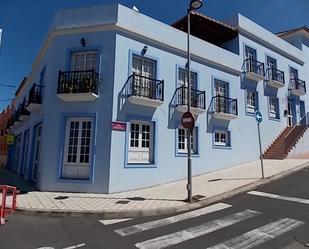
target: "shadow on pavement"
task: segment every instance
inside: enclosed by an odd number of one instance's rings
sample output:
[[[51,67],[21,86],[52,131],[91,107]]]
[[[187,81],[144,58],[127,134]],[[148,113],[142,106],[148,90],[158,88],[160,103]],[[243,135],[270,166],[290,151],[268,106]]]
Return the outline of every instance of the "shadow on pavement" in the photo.
[[[3,168],[0,167],[0,185],[5,185],[16,186],[19,191],[20,189],[20,194],[24,194],[33,191],[37,191],[37,189],[33,183],[26,181],[23,177],[18,175],[18,174],[7,169]]]

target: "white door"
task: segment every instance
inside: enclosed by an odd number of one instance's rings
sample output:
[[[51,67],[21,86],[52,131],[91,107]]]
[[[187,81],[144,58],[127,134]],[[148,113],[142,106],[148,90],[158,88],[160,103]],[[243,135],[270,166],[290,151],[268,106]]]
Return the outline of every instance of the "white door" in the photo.
[[[63,163],[61,178],[77,179],[89,179],[90,175],[91,152],[92,138],[92,118],[68,118],[66,128],[65,147]]]
[[[41,136],[42,130],[42,125],[40,124],[38,125],[37,125],[35,129],[34,144],[34,154],[32,172],[31,178],[35,183],[37,180],[38,171],[40,159]]]
[[[130,137],[129,141],[128,158],[128,163],[147,163],[147,164],[152,162],[152,125],[148,123],[131,122],[130,127]]]
[[[287,116],[288,126],[292,126],[293,124],[293,118],[292,105],[292,101],[288,100],[288,105]]]
[[[22,142],[22,135],[20,135],[16,137],[15,152],[14,161],[14,165],[13,169],[16,173],[18,171],[20,162]]]

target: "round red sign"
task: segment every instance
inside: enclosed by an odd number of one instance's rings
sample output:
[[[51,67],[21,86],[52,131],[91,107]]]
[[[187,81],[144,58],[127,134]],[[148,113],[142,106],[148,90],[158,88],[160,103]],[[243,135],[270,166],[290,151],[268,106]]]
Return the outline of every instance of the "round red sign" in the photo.
[[[195,125],[195,119],[194,115],[190,112],[185,112],[182,117],[181,122],[182,122],[182,126],[187,129],[193,129]]]

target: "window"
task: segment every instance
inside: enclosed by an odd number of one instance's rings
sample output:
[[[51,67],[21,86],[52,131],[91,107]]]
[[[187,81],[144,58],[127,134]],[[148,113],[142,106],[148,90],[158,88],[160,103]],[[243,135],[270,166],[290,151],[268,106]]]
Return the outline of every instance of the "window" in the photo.
[[[182,126],[178,128],[178,153],[187,153],[187,130],[185,129]],[[193,133],[191,137],[191,150],[192,154],[196,154],[198,153],[197,146],[197,128],[196,126],[193,130]]]
[[[72,53],[71,62],[71,70],[74,71],[82,71],[95,69],[97,64],[97,52],[95,51],[88,51],[86,52],[76,52]]]
[[[89,179],[89,171],[91,156],[92,125],[92,118],[69,118],[67,121],[66,132],[65,149],[64,162],[62,176],[66,178]]]
[[[149,164],[153,162],[153,154],[152,156],[153,151],[152,146],[153,148],[153,124],[151,123],[137,122],[131,122],[130,125],[129,141],[128,156],[128,163],[147,164]]]
[[[214,136],[214,144],[215,146],[224,147],[230,147],[230,132],[226,131],[217,131],[219,130],[215,131]]]
[[[187,70],[180,68],[179,67],[178,74],[178,87],[185,86],[187,86]],[[197,73],[191,71],[190,79],[191,83],[191,89],[197,89]]]
[[[276,59],[273,58],[269,56],[267,56],[267,68],[272,68],[277,69],[277,63]]]
[[[247,59],[251,58],[249,59],[257,60],[257,55],[256,50],[248,46],[245,46],[245,58]]]
[[[132,72],[139,76],[134,78],[135,80],[133,83],[133,89],[132,89],[135,95],[152,98],[154,93],[153,92],[153,82],[155,82],[151,79],[156,79],[156,61],[146,58],[139,56],[135,55],[133,56],[132,67]]]
[[[258,110],[258,93],[255,91],[253,91],[247,90],[246,103],[246,112],[249,113],[255,113],[256,110]]]
[[[273,97],[269,97],[269,117],[273,119],[279,119],[279,103],[278,98]]]
[[[290,79],[297,78],[298,78],[298,70],[294,68],[290,67]]]

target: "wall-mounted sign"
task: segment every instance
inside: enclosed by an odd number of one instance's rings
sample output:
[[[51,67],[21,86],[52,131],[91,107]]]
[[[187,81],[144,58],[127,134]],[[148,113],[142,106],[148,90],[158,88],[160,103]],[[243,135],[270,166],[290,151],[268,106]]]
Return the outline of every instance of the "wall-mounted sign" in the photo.
[[[13,145],[14,143],[14,135],[7,135],[7,145]]]
[[[126,123],[122,122],[112,122],[112,130],[119,131],[126,131]]]

